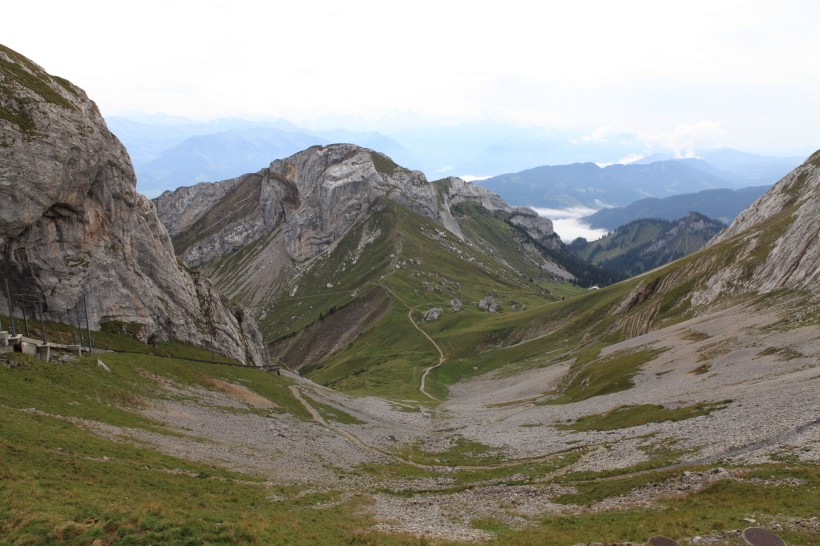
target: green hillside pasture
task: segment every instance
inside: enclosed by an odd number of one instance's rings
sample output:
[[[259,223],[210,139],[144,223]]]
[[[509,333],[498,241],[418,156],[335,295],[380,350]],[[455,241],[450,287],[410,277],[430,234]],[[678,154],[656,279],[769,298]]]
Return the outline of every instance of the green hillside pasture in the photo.
[[[336,500],[335,492],[301,494],[299,490],[273,485],[261,478],[169,456],[124,443],[103,439],[64,417],[78,417],[122,426],[146,428],[163,434],[161,427],[128,412],[141,398],[163,396],[156,383],[138,374],[142,369],[174,381],[201,386],[202,371],[231,381],[252,380],[245,384],[284,407],[290,395],[281,378],[259,371],[210,367],[149,357],[132,363],[109,356],[110,374],[87,361],[61,365],[14,359],[20,367],[0,367],[0,495],[0,544],[285,544],[300,545],[354,543],[361,538],[379,544],[407,544],[403,540],[366,531],[374,523],[359,510],[366,501],[357,495],[329,508],[317,508],[316,503]]]
[[[432,344],[409,322],[405,308],[395,307],[371,329],[362,335],[345,350],[334,355],[318,368],[308,372],[307,376],[318,383],[354,395],[373,395],[393,400],[430,401],[418,389],[421,376],[425,368],[438,362],[439,356]]]
[[[450,299],[457,298],[464,302],[477,302],[488,294],[497,293],[508,307],[510,298],[522,303],[555,299],[519,271],[512,269],[491,255],[486,254],[465,243],[430,220],[396,206],[401,249],[396,258],[397,266],[389,277],[389,286],[409,305],[449,305]],[[496,235],[505,251],[517,255],[512,249],[518,246],[512,238],[511,228],[500,220],[488,219],[500,223],[501,234]],[[511,263],[524,267],[525,262],[519,257]],[[529,269],[536,269],[529,263]]]
[[[498,256],[520,273],[530,278],[539,278],[542,274],[540,268],[525,258],[523,254],[519,251],[520,245],[519,241],[523,242],[521,234],[503,219],[509,215],[500,211],[495,213],[491,212],[474,202],[468,202],[454,207],[454,213],[458,218],[463,233],[470,239],[484,241],[494,255]]]
[[[143,355],[119,353],[97,354],[82,357],[65,364],[45,363],[18,353],[9,353],[0,357],[6,365],[0,367],[0,404],[5,407],[21,409],[30,408],[50,414],[100,421],[111,425],[143,428],[156,430],[157,424],[136,413],[152,399],[161,399],[177,396],[161,388],[162,383],[183,387],[190,386],[207,389],[214,389],[209,380],[216,379],[228,383],[239,384],[274,403],[277,407],[264,411],[275,412],[287,412],[304,419],[310,419],[309,415],[287,390],[291,380],[259,369],[222,365]],[[97,365],[98,359],[103,361],[111,371],[107,372]]]
[[[583,417],[570,424],[557,424],[556,428],[564,430],[573,430],[581,432],[594,430],[599,431],[606,431],[624,428],[628,428],[654,422],[677,421],[688,419],[708,414],[727,407],[731,400],[726,400],[719,402],[700,402],[687,406],[668,408],[662,405],[644,404],[629,406],[620,406],[603,414],[591,415]]]
[[[539,518],[535,525],[524,528],[512,528],[492,519],[477,523],[478,527],[491,529],[498,537],[489,544],[503,544],[551,546],[596,542],[605,544],[644,543],[650,537],[658,534],[678,538],[710,535],[747,527],[749,518],[753,518],[761,525],[772,528],[773,524],[778,525],[777,533],[789,544],[816,544],[817,531],[793,523],[813,516],[820,501],[820,465],[789,467],[782,465],[765,465],[743,471],[742,478],[767,479],[766,483],[728,479],[719,481],[698,492],[677,498],[659,500],[654,507]],[[590,481],[587,485],[579,484],[580,494],[574,499],[567,497],[565,501],[587,503],[628,493],[631,489],[653,483],[661,483],[672,474],[661,472],[632,477]],[[718,544],[738,544],[741,539],[728,533]],[[798,479],[801,485],[787,485],[782,478]]]
[[[431,373],[434,379],[445,384],[453,384],[462,379],[479,375],[502,368],[509,374],[527,368],[544,366],[578,357],[588,351],[591,346],[597,347],[595,351],[608,344],[620,341],[622,336],[617,328],[617,317],[605,313],[608,307],[626,295],[638,282],[628,281],[601,290],[589,291],[579,297],[538,305],[517,313],[469,313],[445,314],[442,320],[424,325],[425,330],[438,341],[447,354],[448,360],[445,365]]]
[[[570,403],[585,400],[592,397],[624,391],[634,386],[632,379],[640,370],[643,365],[653,360],[665,350],[658,349],[645,349],[634,351],[620,351],[607,356],[595,359],[588,363],[581,363],[578,359],[565,378],[565,382],[560,386],[557,392],[560,396],[546,400],[542,403],[551,404]]]
[[[185,359],[240,364],[235,360],[213,352],[207,349],[188,344],[174,338],[151,345],[140,341],[134,337],[142,326],[137,323],[125,323],[117,321],[110,321],[102,324],[102,330],[91,330],[93,348],[98,349]],[[87,329],[83,328],[81,332],[74,325],[44,320],[47,342],[70,345],[79,343],[81,334],[84,348],[88,345]],[[28,317],[28,336],[40,340],[42,336],[41,321]],[[18,334],[25,334],[23,319],[15,316],[15,325]],[[10,330],[10,322],[7,316],[0,315],[3,328]]]

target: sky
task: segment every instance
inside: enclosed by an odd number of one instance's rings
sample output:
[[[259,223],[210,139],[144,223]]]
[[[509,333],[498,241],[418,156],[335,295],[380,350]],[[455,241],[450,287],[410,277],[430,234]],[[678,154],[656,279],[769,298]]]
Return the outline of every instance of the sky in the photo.
[[[224,117],[283,118],[305,127],[387,131],[405,127],[487,120],[517,125],[579,130],[590,139],[608,139],[625,132],[674,150],[729,146],[747,151],[786,155],[810,153],[820,144],[820,31],[820,1],[691,0],[686,2],[614,1],[371,1],[120,0],[28,0],[4,3],[0,20],[0,42],[85,89],[106,116],[143,112],[160,112],[202,120]]]

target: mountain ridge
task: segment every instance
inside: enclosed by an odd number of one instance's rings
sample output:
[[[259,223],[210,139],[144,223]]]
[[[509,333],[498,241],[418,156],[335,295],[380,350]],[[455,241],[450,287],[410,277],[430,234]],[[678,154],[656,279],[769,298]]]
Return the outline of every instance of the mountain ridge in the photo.
[[[644,218],[654,218],[671,221],[681,218],[689,212],[694,211],[728,224],[742,211],[768,190],[772,186],[757,186],[732,190],[724,188],[705,190],[696,193],[684,194],[660,198],[647,198],[636,201],[623,207],[605,208],[581,219],[594,228],[602,228],[613,230],[632,221]]]
[[[711,219],[697,212],[691,213],[674,221],[647,218],[634,220],[619,227],[604,237],[595,241],[587,242],[583,239],[577,239],[569,246],[572,250],[595,265],[618,272],[626,278],[660,266],[689,254],[701,248],[711,239],[726,227],[722,222]]]
[[[598,272],[569,253],[553,231],[551,222],[530,209],[511,206],[488,189],[453,177],[429,183],[421,172],[402,168],[382,153],[350,144],[311,147],[286,159],[273,161],[266,169],[234,179],[167,192],[155,199],[157,210],[171,234],[177,252],[190,266],[196,266],[230,296],[255,309],[273,353],[287,362],[301,362],[294,354],[300,344],[316,346],[322,337],[332,342],[323,346],[331,353],[345,335],[327,336],[342,316],[359,325],[353,315],[367,318],[356,330],[356,336],[384,318],[385,309],[397,309],[393,297],[385,308],[385,296],[414,287],[414,298],[418,298],[421,290],[442,294],[477,307],[480,299],[512,290],[530,298],[542,298],[545,291],[538,283],[558,283],[596,275],[588,284],[611,282],[614,276]],[[428,255],[436,255],[440,261],[420,267]],[[327,294],[325,302],[311,300],[313,294]],[[514,309],[526,305],[512,297]],[[400,258],[409,252],[412,258]]]

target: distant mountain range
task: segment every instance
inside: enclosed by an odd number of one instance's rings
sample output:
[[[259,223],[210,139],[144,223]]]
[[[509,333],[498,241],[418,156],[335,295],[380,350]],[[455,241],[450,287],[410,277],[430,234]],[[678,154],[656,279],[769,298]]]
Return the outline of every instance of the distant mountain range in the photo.
[[[699,151],[698,158],[678,159],[694,168],[708,172],[731,182],[733,186],[764,185],[770,186],[802,162],[805,158],[799,157],[772,157],[742,152],[726,148]],[[673,159],[674,157],[654,155],[635,162],[641,164],[651,163],[656,161]]]
[[[152,197],[164,191],[205,181],[220,180],[259,170],[310,145],[346,142],[381,151],[411,169],[423,171],[430,180],[450,176],[489,176],[520,171],[543,165],[565,165],[592,159],[605,163],[616,163],[629,156],[638,155],[647,146],[634,135],[624,134],[597,138],[574,131],[530,127],[524,128],[489,122],[462,123],[449,126],[429,126],[397,130],[363,131],[306,129],[284,120],[253,121],[238,119],[225,119],[203,122],[159,114],[135,115],[107,118],[111,131],[126,145],[137,173],[139,191]],[[706,162],[694,159],[674,160],[679,166],[666,168],[678,184],[670,193],[684,193],[709,188],[771,184],[800,162],[800,158],[773,158],[724,149],[699,152]],[[654,188],[657,176],[647,174],[648,178],[637,181],[643,192],[631,192],[627,200],[603,201],[611,205],[623,205],[643,197],[668,195]],[[714,177],[673,174],[682,165]],[[638,165],[670,160],[672,154],[645,157]],[[522,205],[550,206],[522,199]],[[668,189],[669,175],[662,179],[663,190]],[[605,172],[613,175],[618,167],[614,165]],[[508,200],[513,198],[499,191]]]
[[[664,160],[647,163],[619,164],[601,167],[593,163],[578,163],[569,165],[543,166],[515,173],[497,176],[482,181],[482,185],[496,192],[508,201],[517,205],[561,209],[580,207],[599,209],[613,206],[622,207],[644,198],[660,198],[718,188],[737,188],[759,178],[759,172],[775,173],[785,160],[773,158],[767,163],[748,153],[748,168],[745,172],[741,159],[745,155],[738,152],[734,169],[730,175],[702,160],[687,159],[679,160]],[[788,172],[792,165],[767,181],[771,184]],[[743,172],[747,173],[748,179],[744,178]]]
[[[606,208],[582,219],[592,227],[612,230],[636,220],[644,218],[662,219],[671,221],[683,217],[693,210],[728,224],[743,210],[768,190],[770,186],[755,186],[735,190],[729,189],[714,189],[663,198],[647,198],[636,201],[624,207]]]

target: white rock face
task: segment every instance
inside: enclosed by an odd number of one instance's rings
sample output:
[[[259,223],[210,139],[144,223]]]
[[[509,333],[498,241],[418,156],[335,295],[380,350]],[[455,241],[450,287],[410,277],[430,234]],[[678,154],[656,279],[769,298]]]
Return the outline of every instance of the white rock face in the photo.
[[[402,169],[380,153],[349,144],[336,144],[324,147],[316,146],[285,159],[275,161],[260,172],[213,184],[201,184],[162,194],[155,202],[159,216],[177,242],[177,250],[188,265],[196,266],[232,252],[280,228],[287,254],[296,262],[303,262],[319,254],[341,238],[367,215],[370,207],[379,197],[387,198],[421,215],[432,219],[462,240],[463,235],[457,221],[452,216],[451,207],[469,201],[474,201],[491,211],[500,210],[511,214],[510,222],[523,228],[534,239],[551,244],[552,223],[530,209],[512,207],[489,190],[457,178],[447,179],[444,192],[438,193],[421,172]],[[190,244],[180,244],[181,235],[188,231],[195,233]]]
[[[423,320],[427,322],[434,321],[438,320],[441,316],[443,312],[442,308],[438,307],[432,308],[427,310],[423,315]]]
[[[108,130],[95,104],[76,86],[48,75],[42,68],[10,50],[0,47],[0,58],[27,74],[28,79],[17,77],[0,67],[0,111],[14,113],[0,118],[0,276],[9,277],[13,292],[42,291],[48,318],[73,322],[79,300],[86,293],[92,327],[111,321],[141,324],[139,337],[161,339],[170,336],[206,347],[214,346],[215,351],[254,365],[267,364],[268,356],[251,315],[218,294],[208,282],[191,273],[176,260],[168,233],[157,217],[153,204],[135,191],[135,175],[124,147]],[[1,291],[0,304],[6,309],[5,291]]]
[[[288,255],[297,262],[303,262],[318,254],[343,236],[366,215],[371,204],[379,197],[386,197],[420,214],[434,219],[438,218],[436,194],[421,172],[402,169],[380,153],[348,144],[338,144],[325,147],[313,147],[286,159],[274,161],[268,168],[256,173],[213,184],[202,184],[165,193],[155,200],[159,214],[172,236],[191,230],[200,231],[208,215],[219,208],[221,202],[241,203],[242,214],[220,214],[213,219],[220,228],[195,239],[193,244],[177,249],[187,264],[198,265],[236,250],[281,227],[281,233]],[[378,172],[377,163],[385,172]]]
[[[728,228],[716,236],[707,246],[712,247],[722,243],[736,246],[734,262],[710,278],[705,288],[693,294],[693,303],[700,304],[712,301],[722,294],[737,291],[765,293],[784,288],[807,290],[816,290],[820,282],[820,152],[816,152],[802,165],[794,170],[738,216]]]
[[[545,243],[549,246],[554,243],[549,239],[554,233],[552,222],[548,219],[540,216],[532,209],[524,207],[513,207],[496,194],[481,186],[451,176],[445,182],[447,188],[441,208],[442,212],[440,220],[443,226],[460,236],[462,234],[450,212],[451,207],[467,202],[476,202],[489,211],[494,211],[498,210],[512,214],[510,222],[524,229],[535,240]],[[448,227],[455,223],[455,228]]]

